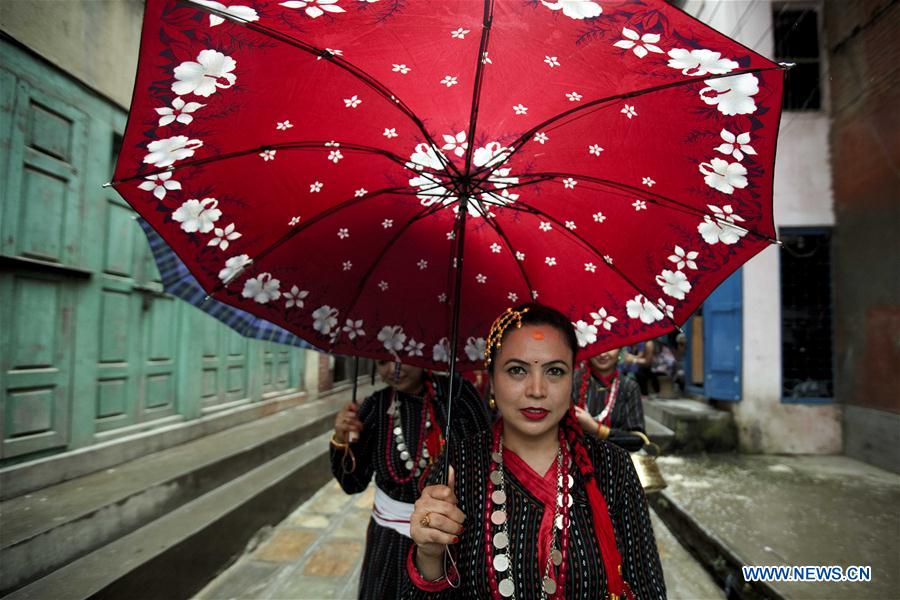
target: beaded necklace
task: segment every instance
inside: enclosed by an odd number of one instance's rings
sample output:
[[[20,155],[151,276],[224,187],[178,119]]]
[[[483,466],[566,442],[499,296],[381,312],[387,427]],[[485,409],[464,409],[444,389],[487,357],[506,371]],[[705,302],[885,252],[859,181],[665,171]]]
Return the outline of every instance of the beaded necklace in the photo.
[[[393,437],[393,445],[404,468],[408,471],[408,475],[400,475],[396,472],[392,455],[392,444],[389,437],[385,447],[385,457],[388,470],[394,482],[401,485],[408,483],[420,475],[433,459],[427,447],[428,433],[432,426],[433,410],[432,400],[435,395],[434,387],[427,378],[425,384],[426,392],[422,401],[422,407],[418,431],[421,441],[413,450],[411,443],[408,444],[402,427],[401,412],[401,401],[396,391],[392,389],[391,400],[388,410],[388,429]]]
[[[488,479],[485,506],[485,549],[489,582],[494,600],[515,600],[516,596],[510,549],[510,540],[508,526],[507,497],[503,464],[502,421],[494,429],[491,459],[491,471]],[[570,461],[569,450],[563,432],[560,430],[556,464],[557,493],[554,507],[553,530],[550,537],[548,552],[541,587],[542,599],[563,597],[567,572],[569,533],[569,512],[572,502],[570,489],[574,482],[567,469]],[[554,579],[554,566],[558,571]]]

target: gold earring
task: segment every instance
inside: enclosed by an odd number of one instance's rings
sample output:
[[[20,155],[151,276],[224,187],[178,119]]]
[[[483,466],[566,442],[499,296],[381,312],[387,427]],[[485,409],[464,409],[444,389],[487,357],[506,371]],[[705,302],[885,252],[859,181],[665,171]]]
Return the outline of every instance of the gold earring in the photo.
[[[494,409],[496,408],[496,402],[493,393],[489,398],[488,402],[489,408],[493,410]]]

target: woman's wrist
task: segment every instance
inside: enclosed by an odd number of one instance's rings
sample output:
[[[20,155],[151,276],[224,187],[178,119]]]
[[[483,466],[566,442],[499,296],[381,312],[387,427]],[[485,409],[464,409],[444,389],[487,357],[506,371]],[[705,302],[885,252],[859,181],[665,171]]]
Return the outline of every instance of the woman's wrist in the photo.
[[[433,555],[422,552],[422,548],[416,545],[414,553],[414,560],[416,568],[423,578],[429,581],[438,581],[444,577],[443,567],[442,554]]]
[[[330,441],[331,446],[337,449],[345,449],[348,445],[347,441],[335,430],[332,435]]]

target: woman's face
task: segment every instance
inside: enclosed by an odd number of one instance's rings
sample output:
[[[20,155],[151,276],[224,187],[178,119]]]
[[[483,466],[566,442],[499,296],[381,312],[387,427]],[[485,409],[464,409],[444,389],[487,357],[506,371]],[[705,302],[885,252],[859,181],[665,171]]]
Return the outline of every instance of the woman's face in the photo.
[[[410,394],[417,394],[420,390],[424,381],[422,368],[404,364],[400,365],[399,376],[395,377],[396,373],[396,363],[392,361],[380,360],[376,362],[376,369],[383,382],[400,392]]]
[[[503,339],[499,350],[493,361],[494,368],[492,383],[496,405],[504,420],[504,426],[522,436],[538,438],[555,431],[571,404],[573,354],[562,333],[553,327],[545,325],[527,325],[510,331]]]
[[[617,367],[619,353],[619,349],[613,349],[602,353],[590,359],[591,365],[595,371],[604,374],[604,375],[612,372]]]

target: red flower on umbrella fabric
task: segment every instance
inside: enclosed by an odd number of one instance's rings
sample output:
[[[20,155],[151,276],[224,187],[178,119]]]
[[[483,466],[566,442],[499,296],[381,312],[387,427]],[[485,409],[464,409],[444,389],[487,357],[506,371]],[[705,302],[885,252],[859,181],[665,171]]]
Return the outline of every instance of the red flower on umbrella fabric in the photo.
[[[345,0],[244,1],[234,5],[202,0],[148,0],[134,99],[113,185],[171,246],[212,296],[285,328],[328,350],[445,368],[455,353],[462,368],[481,364],[485,333],[493,317],[507,306],[535,299],[563,309],[573,320],[585,355],[664,333],[687,318],[720,282],[773,240],[772,181],[782,82],[782,68],[659,0],[364,2]],[[462,334],[454,348],[450,341],[456,309]],[[301,304],[289,290],[309,291]]]

